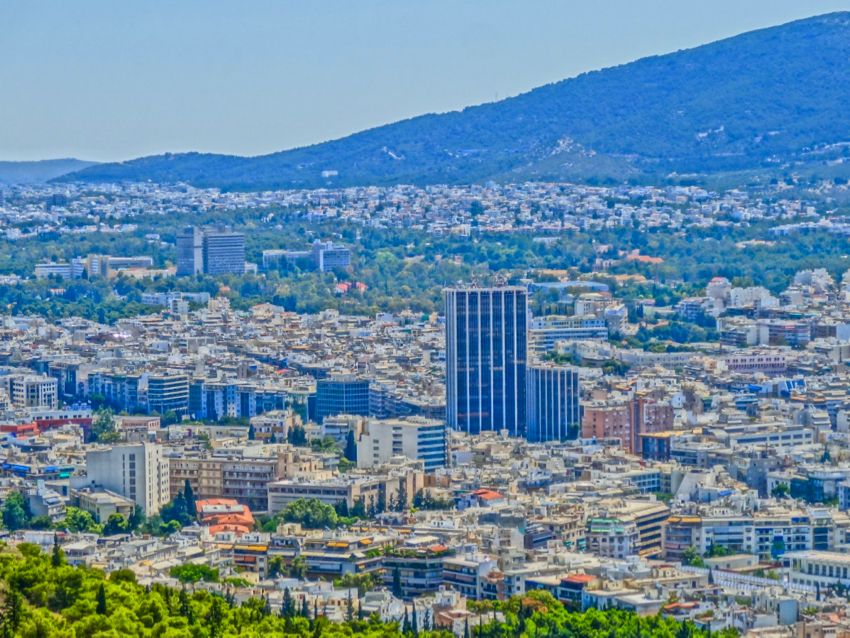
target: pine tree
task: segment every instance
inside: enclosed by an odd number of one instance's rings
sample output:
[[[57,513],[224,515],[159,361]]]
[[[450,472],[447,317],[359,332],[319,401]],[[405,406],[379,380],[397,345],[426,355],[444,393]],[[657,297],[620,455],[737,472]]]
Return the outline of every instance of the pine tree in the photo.
[[[59,544],[58,534],[54,534],[54,538],[52,558],[52,564],[53,568],[59,568],[64,564],[63,553]]]
[[[97,593],[97,602],[96,613],[99,615],[106,615],[107,611],[107,604],[105,590],[104,585],[102,582]]]
[[[197,507],[192,487],[188,479],[185,480],[183,496],[185,501],[187,514],[193,518],[197,517]]]

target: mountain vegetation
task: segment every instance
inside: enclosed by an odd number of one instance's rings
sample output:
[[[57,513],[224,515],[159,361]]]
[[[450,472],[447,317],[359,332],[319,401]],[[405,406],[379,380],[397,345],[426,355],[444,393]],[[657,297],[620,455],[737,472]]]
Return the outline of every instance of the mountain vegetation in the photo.
[[[450,113],[425,115],[316,145],[253,158],[192,153],[163,155],[91,167],[59,179],[93,181],[152,180],[162,182],[185,181],[200,186],[218,186],[231,189],[291,188],[404,183],[469,183],[490,180],[518,181],[525,180],[649,181],[669,178],[670,174],[774,174],[796,170],[819,171],[826,176],[850,174],[850,121],[842,115],[850,98],[850,13],[834,13],[752,32],[696,48],[640,60],[547,85],[519,96]]]

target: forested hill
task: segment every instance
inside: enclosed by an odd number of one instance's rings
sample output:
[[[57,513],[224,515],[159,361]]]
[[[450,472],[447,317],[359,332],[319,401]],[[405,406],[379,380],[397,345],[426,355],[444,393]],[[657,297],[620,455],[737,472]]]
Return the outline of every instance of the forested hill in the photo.
[[[55,160],[27,161],[0,161],[0,184],[36,183],[45,182],[59,176],[86,168],[96,163],[75,159],[57,159]]]
[[[145,180],[180,181],[231,188],[312,187],[335,185],[414,183],[468,183],[488,180],[557,179],[624,179],[680,173],[721,173],[758,170],[781,172],[796,163],[834,173],[850,169],[843,161],[850,153],[850,118],[845,117],[850,98],[850,13],[844,11],[748,33],[696,48],[644,59],[544,86],[516,97],[440,115],[426,115],[358,133],[335,141],[254,158],[195,154],[174,154],[95,166],[62,178],[95,181]]]

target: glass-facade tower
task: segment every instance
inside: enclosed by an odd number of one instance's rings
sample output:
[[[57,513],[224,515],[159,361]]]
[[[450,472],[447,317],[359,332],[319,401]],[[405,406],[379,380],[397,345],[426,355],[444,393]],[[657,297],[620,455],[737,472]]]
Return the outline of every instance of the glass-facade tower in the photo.
[[[527,290],[522,287],[498,287],[494,288],[454,288],[445,290],[446,324],[446,357],[447,421],[450,428],[474,434],[505,429],[513,436],[524,436],[526,427]]]

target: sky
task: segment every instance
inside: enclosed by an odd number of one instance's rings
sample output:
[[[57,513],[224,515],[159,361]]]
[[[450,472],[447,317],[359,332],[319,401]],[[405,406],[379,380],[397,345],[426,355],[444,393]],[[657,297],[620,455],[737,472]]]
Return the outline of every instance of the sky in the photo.
[[[74,157],[95,161],[117,161],[153,154],[190,151],[258,155],[324,141],[416,115],[453,110],[514,95],[585,72],[703,44],[751,30],[850,7],[846,0],[289,0],[147,0],[140,2],[105,0],[6,0],[0,4],[0,161]]]

